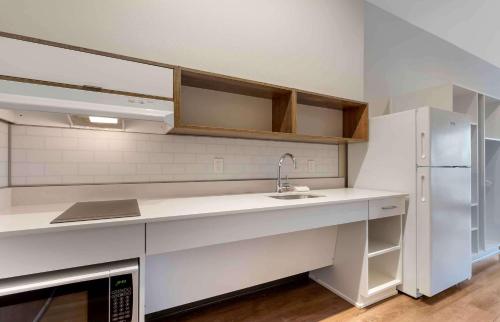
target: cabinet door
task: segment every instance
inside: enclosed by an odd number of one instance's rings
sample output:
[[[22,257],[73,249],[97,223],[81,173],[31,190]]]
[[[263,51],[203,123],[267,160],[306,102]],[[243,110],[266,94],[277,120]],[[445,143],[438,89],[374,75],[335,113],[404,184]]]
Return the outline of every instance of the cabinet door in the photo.
[[[46,81],[82,86],[93,86],[111,90],[171,98],[173,97],[173,69],[124,60],[72,50],[8,38],[0,37],[0,75],[4,75]]]

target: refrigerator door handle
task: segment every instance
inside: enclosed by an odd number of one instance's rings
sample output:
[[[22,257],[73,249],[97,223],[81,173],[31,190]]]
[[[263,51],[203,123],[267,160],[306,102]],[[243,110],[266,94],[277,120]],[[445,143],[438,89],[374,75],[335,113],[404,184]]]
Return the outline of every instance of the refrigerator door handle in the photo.
[[[426,202],[427,198],[426,200],[425,191],[425,175],[421,175],[421,189],[420,193],[421,197],[421,202]]]
[[[421,150],[421,159],[426,159],[425,146],[424,147],[425,132],[421,132],[420,136],[421,136],[420,140],[421,148],[420,146]]]

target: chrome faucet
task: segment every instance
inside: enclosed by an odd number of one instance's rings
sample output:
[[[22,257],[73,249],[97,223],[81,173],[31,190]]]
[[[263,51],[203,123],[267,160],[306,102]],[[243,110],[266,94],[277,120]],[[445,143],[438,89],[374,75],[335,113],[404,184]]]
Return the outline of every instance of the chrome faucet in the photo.
[[[285,191],[289,191],[292,189],[291,185],[287,182],[286,181],[283,185],[282,183],[281,174],[281,168],[283,163],[286,158],[286,157],[290,157],[292,159],[294,166],[295,169],[296,167],[296,160],[295,158],[292,154],[288,153],[284,153],[280,158],[278,164],[278,170],[276,186],[276,190],[279,194]]]

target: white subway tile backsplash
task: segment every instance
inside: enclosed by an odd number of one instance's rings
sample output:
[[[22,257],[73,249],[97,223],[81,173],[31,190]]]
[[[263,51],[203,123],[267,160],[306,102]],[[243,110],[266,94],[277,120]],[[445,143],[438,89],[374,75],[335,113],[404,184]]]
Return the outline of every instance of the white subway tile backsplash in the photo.
[[[45,139],[46,138],[34,136],[14,135],[12,137],[12,146],[16,148],[23,149],[44,149],[45,147]]]
[[[172,163],[174,159],[174,155],[171,153],[151,153],[150,156],[150,162],[155,163]]]
[[[30,162],[44,162],[48,163],[55,162],[61,162],[62,160],[62,152],[60,151],[42,150],[27,150],[26,153],[25,161]]]
[[[22,162],[26,161],[26,150],[14,149],[12,149],[11,152],[11,158],[12,162]]]
[[[137,164],[137,174],[141,175],[146,174],[159,174],[163,171],[162,170],[161,164],[157,164],[146,163],[142,164]]]
[[[226,151],[226,147],[225,145],[217,144],[208,144],[207,146],[206,144],[206,149],[207,153],[225,153]]]
[[[45,164],[41,163],[30,163],[18,162],[20,163],[16,163],[12,164],[12,176],[32,177],[35,176],[44,176],[45,171]]]
[[[78,174],[81,175],[94,175],[101,176],[109,174],[109,165],[105,163],[86,163],[82,164],[79,164],[78,170]]]
[[[45,137],[45,148],[51,150],[67,150],[74,149],[77,144],[77,139],[75,138],[61,137]],[[37,138],[44,138],[39,135],[38,134]]]
[[[338,177],[338,146],[329,145],[224,138],[166,135],[160,135],[74,129],[62,129],[12,125],[11,129],[12,139],[12,185],[47,184],[68,184],[169,181],[251,179],[272,178],[276,176],[277,162],[280,155],[286,152],[293,153],[297,158],[297,170],[288,159],[282,173],[291,177]],[[215,174],[213,167],[213,158],[224,158],[224,172]],[[315,160],[316,168],[314,172],[308,172],[307,160]],[[0,122],[0,167],[2,167],[2,155],[6,153],[1,149],[2,127]],[[0,185],[2,181],[2,172],[0,168]]]
[[[31,136],[37,136],[54,137],[58,137],[62,136],[62,130],[61,128],[41,127],[26,127],[26,132],[25,130],[26,135]]]
[[[123,139],[117,140],[113,139],[108,141],[109,150],[112,151],[137,151],[137,141],[136,141],[132,139]]]
[[[185,165],[183,164],[166,164],[162,165],[162,173],[165,174],[181,174],[185,173]]]
[[[76,175],[78,172],[78,165],[73,163],[49,163],[45,165],[45,175],[49,176],[60,175]]]
[[[123,152],[123,162],[128,163],[145,163],[149,161],[149,154],[144,152]]]
[[[113,163],[118,163],[123,161],[123,156],[122,152],[114,151],[98,151],[94,152],[94,162]]]
[[[108,150],[109,146],[108,141],[103,139],[99,140],[96,138],[78,138],[77,145],[77,149],[80,150],[95,151],[99,151]]]
[[[94,179],[93,176],[63,176],[62,179],[62,183],[65,184],[79,184],[94,183]]]
[[[0,147],[0,163],[4,162],[8,162],[9,157],[8,156],[8,148],[6,147]]]
[[[196,154],[179,153],[175,153],[177,154],[174,154],[174,162],[177,163],[191,163],[196,162]]]
[[[136,175],[137,173],[137,168],[136,164],[132,163],[117,163],[115,164],[110,164],[110,174],[113,175]]]
[[[25,184],[28,185],[37,185],[56,184],[61,184],[63,179],[59,176],[44,176],[42,177],[27,177],[26,180]]]

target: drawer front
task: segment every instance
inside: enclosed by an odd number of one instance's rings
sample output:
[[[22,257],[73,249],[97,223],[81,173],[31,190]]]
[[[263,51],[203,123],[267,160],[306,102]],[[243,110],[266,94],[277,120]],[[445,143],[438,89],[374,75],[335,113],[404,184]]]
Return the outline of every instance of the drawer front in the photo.
[[[388,198],[373,200],[369,200],[369,219],[374,219],[387,217],[401,215],[405,213],[405,197],[392,197]]]
[[[7,237],[0,239],[0,257],[2,261],[0,269],[0,279],[69,268],[140,257],[144,254],[144,224],[131,225],[103,228],[74,230]]]
[[[173,69],[171,69],[98,55],[8,38],[0,37],[0,75],[19,77],[81,86],[85,85],[99,87],[106,89],[141,94],[173,98]]]
[[[368,218],[368,201],[342,204],[318,206],[271,211],[217,216],[194,219],[148,223],[146,227],[146,253],[150,255],[225,243],[269,236],[318,228],[365,220]]]

